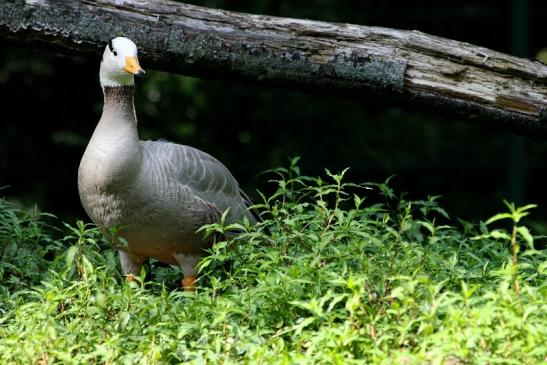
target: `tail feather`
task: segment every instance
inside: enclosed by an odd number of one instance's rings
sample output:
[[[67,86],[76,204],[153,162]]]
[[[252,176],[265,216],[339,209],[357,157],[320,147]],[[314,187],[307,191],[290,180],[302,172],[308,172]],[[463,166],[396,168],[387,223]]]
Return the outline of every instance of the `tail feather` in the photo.
[[[257,222],[263,222],[263,220],[261,216],[260,217],[260,213],[255,207],[254,209],[254,204],[251,198],[240,188],[239,191],[240,194],[247,209],[247,210],[255,220]]]

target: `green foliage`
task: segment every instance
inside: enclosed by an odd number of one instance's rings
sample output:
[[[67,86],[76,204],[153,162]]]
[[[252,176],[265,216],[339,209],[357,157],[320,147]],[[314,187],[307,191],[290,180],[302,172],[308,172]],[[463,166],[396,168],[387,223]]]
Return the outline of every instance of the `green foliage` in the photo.
[[[0,363],[111,363],[130,364],[179,363],[317,363],[336,364],[359,363],[388,364],[536,364],[546,361],[547,313],[546,252],[533,249],[534,236],[520,221],[531,206],[516,208],[508,203],[510,210],[478,224],[462,221],[455,227],[434,196],[422,201],[409,201],[397,195],[387,183],[355,184],[346,181],[346,171],[337,174],[327,171],[324,178],[301,177],[296,158],[289,167],[271,171],[276,190],[272,196],[263,196],[257,207],[264,211],[264,221],[253,227],[247,222],[226,226],[222,222],[202,228],[209,233],[239,232],[235,238],[217,242],[200,264],[199,290],[194,294],[170,288],[180,274],[176,269],[152,267],[152,280],[124,284],[115,253],[93,227],[80,223],[65,226],[58,240],[59,230],[42,222],[50,216],[22,213],[0,199]],[[508,217],[517,229],[516,236],[502,228],[490,230],[488,225]],[[512,260],[511,242],[525,248],[518,253],[518,263]],[[519,291],[513,290],[516,282],[521,286]]]

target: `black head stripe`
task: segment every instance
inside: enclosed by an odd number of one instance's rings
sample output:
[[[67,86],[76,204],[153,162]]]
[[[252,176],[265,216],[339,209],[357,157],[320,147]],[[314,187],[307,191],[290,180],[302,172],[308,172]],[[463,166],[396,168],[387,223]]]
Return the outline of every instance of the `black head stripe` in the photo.
[[[114,53],[113,44],[112,45],[112,41],[111,39],[108,43],[108,46],[111,52]]]

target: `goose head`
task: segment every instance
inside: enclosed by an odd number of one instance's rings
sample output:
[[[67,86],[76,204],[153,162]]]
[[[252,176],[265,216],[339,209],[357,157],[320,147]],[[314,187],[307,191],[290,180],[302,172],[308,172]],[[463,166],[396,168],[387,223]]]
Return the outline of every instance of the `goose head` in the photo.
[[[141,76],[145,74],[144,70],[140,67],[137,56],[137,48],[134,42],[127,38],[122,37],[118,37],[111,40],[105,48],[100,68],[100,82],[103,87],[128,86],[134,85],[134,75]]]

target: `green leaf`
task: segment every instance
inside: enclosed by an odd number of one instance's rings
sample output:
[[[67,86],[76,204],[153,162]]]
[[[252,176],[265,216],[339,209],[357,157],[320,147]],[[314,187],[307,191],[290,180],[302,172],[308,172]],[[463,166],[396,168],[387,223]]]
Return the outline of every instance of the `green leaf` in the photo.
[[[488,219],[488,220],[484,223],[488,225],[496,221],[506,219],[513,219],[513,215],[509,213],[499,213]]]
[[[503,231],[499,230],[492,230],[488,235],[488,237],[499,239],[510,240],[511,238],[509,234]]]
[[[535,204],[528,204],[528,205],[521,207],[517,208],[517,212],[523,212],[527,210],[534,209],[532,208],[536,208],[539,206]]]
[[[517,229],[517,231],[526,242],[528,247],[531,249],[535,248],[534,247],[534,239],[532,235],[530,233],[527,227],[523,226],[519,226]]]
[[[75,257],[78,252],[78,247],[76,246],[72,246],[68,248],[65,255],[65,260],[66,264],[69,268],[73,266],[74,261]]]
[[[435,230],[435,229],[434,225],[429,222],[421,221],[416,222],[428,230],[430,234],[434,234]]]

